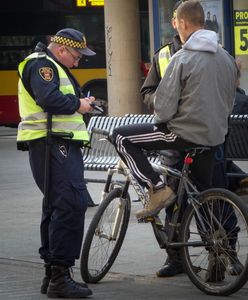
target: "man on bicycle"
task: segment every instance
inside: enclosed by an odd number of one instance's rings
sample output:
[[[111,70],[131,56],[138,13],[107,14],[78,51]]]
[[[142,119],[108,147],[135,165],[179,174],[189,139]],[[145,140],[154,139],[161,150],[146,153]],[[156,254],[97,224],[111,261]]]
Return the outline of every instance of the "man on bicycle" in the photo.
[[[170,59],[175,53],[181,49],[182,44],[179,36],[178,32],[173,38],[171,42],[167,43],[157,50],[154,54],[151,67],[144,83],[141,88],[141,94],[143,98],[144,102],[148,107],[151,112],[154,108],[154,98],[155,92],[162,78],[169,63]],[[179,249],[174,249],[166,249],[167,254],[167,258],[164,264],[156,273],[158,277],[165,277],[174,276],[183,272],[182,262]],[[181,169],[182,165],[180,154],[178,151],[172,150],[167,150],[168,154],[166,158],[166,164],[172,167]],[[175,17],[176,19],[176,11],[178,7],[183,1],[181,0],[176,2],[173,8],[173,14],[171,22],[172,27],[176,30]],[[170,222],[174,207],[174,204],[166,209],[166,222]]]
[[[183,43],[183,48],[173,56],[158,87],[154,101],[155,117],[155,124],[139,124],[124,126],[115,129],[113,133],[113,139],[117,151],[137,179],[139,183],[148,189],[150,198],[144,208],[136,213],[138,218],[156,214],[160,209],[172,203],[175,198],[175,193],[171,187],[167,186],[156,172],[152,168],[148,160],[142,150],[159,150],[164,149],[181,150],[202,145],[211,148],[197,157],[199,163],[194,164],[194,173],[197,180],[197,184],[200,189],[205,189],[211,187],[211,179],[214,163],[214,155],[217,145],[223,144],[228,128],[227,121],[232,109],[235,95],[235,85],[237,73],[234,59],[222,48],[218,44],[216,33],[208,30],[204,30],[204,11],[199,1],[193,1],[189,0],[181,4],[177,9],[176,24],[180,38]]]

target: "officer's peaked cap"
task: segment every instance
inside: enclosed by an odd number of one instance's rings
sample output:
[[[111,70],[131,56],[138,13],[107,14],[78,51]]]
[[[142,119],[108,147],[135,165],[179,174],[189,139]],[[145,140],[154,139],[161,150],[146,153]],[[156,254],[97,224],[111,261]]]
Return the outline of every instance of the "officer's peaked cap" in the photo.
[[[96,54],[96,53],[88,48],[87,49],[86,39],[84,35],[84,34],[77,30],[70,28],[66,28],[57,32],[51,39],[51,41],[60,44],[68,46],[73,48],[77,51],[83,55],[90,56],[92,56]]]
[[[173,12],[177,10],[177,8],[184,2],[180,0],[181,1],[177,1],[174,5],[173,8]]]
[[[173,7],[173,17],[175,17],[177,8],[184,2],[188,1],[186,0],[180,0],[176,2]]]

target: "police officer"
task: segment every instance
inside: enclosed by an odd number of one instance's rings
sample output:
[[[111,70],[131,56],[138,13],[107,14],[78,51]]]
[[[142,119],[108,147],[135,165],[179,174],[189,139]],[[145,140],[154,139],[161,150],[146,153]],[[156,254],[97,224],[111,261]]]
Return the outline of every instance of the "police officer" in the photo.
[[[141,94],[143,98],[144,102],[149,107],[152,112],[153,108],[153,104],[155,92],[164,74],[170,59],[177,51],[181,49],[182,44],[180,38],[178,34],[173,37],[172,41],[164,45],[154,53],[152,64],[148,74],[144,83],[141,89]],[[173,276],[179,274],[183,272],[182,264],[179,250],[173,249],[167,249],[167,259],[165,263],[156,273],[158,277],[164,277]],[[181,159],[179,162],[180,155],[177,151],[167,150],[171,153],[169,161],[166,161],[166,164],[181,169]],[[177,1],[173,8],[173,17],[171,23],[174,29],[176,29],[175,20],[176,15],[176,11],[178,7],[183,1]],[[171,206],[166,209],[166,222],[169,222],[170,218],[172,214],[173,206]]]
[[[41,293],[47,293],[48,298],[85,298],[93,293],[85,283],[77,283],[71,278],[70,269],[79,257],[84,229],[84,218],[89,195],[84,182],[84,174],[81,147],[87,144],[89,139],[82,114],[92,111],[91,103],[95,97],[82,97],[80,93],[80,86],[69,70],[69,68],[76,67],[83,55],[90,56],[96,53],[87,48],[85,36],[80,32],[71,28],[66,28],[57,32],[47,47],[43,43],[38,43],[35,52],[28,56],[19,64],[18,69],[20,78],[19,83],[19,109],[21,117],[21,121],[18,127],[18,133],[17,140],[19,145],[27,144],[29,149],[29,160],[34,179],[40,190],[44,195],[46,137],[47,133],[47,116],[52,114],[52,132],[59,132],[62,136],[70,133],[74,134],[72,138],[64,137],[54,137],[50,146],[50,168],[48,202],[43,200],[42,215],[40,228],[41,240],[40,255],[45,263],[45,275],[41,288]]]

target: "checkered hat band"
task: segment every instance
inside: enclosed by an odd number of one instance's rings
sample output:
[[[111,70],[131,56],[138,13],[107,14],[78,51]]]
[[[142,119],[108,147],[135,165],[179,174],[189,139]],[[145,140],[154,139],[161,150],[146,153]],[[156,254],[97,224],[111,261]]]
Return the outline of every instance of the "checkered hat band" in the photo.
[[[60,36],[55,36],[51,38],[51,41],[56,43],[69,46],[73,48],[81,49],[86,48],[86,43],[85,41],[81,42],[77,41],[67,38]]]

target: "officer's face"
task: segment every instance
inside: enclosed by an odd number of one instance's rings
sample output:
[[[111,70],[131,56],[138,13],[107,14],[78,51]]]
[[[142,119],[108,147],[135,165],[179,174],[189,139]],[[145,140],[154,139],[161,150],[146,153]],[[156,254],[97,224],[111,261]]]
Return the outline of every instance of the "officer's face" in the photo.
[[[61,63],[67,67],[70,68],[77,67],[79,62],[82,57],[82,55],[74,49],[70,47],[66,46],[61,46],[62,55],[61,56]]]

